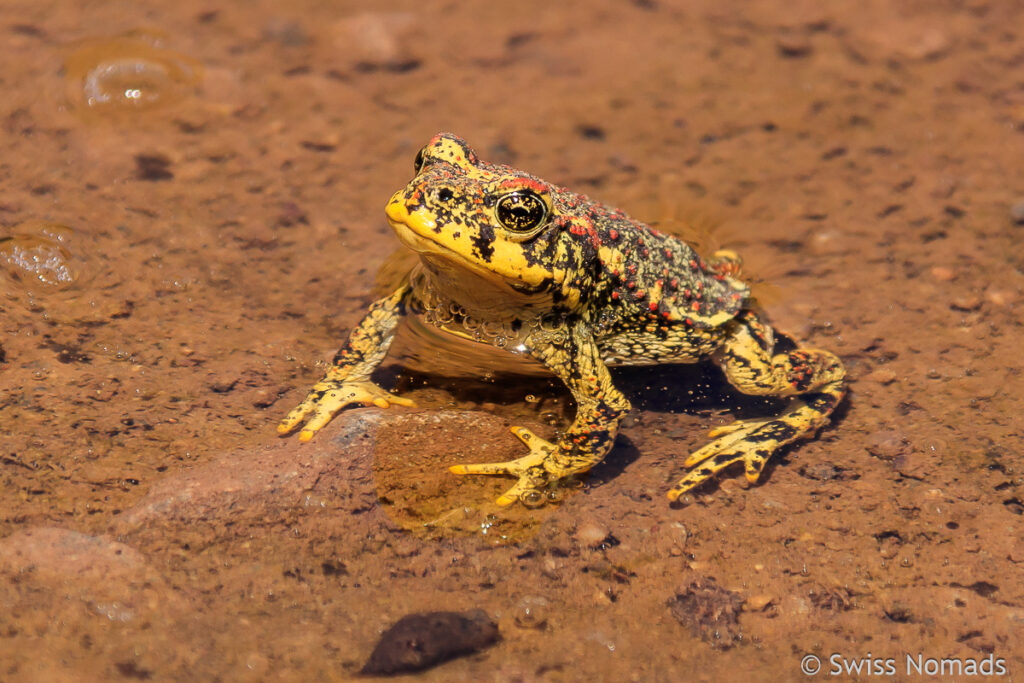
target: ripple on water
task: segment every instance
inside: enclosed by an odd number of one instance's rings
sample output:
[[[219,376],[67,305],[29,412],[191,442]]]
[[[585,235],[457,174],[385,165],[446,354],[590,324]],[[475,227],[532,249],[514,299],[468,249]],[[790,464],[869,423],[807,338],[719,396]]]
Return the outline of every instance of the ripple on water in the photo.
[[[79,279],[80,270],[67,247],[73,233],[71,228],[58,224],[39,221],[29,221],[13,227],[8,236],[0,236],[0,269],[6,279],[17,287],[36,293],[41,292],[67,289]]]
[[[197,61],[161,46],[165,37],[155,32],[135,31],[124,35],[84,41],[65,61],[65,77],[68,100],[77,111],[111,114],[149,110],[179,101],[194,90],[202,76],[201,66]]]

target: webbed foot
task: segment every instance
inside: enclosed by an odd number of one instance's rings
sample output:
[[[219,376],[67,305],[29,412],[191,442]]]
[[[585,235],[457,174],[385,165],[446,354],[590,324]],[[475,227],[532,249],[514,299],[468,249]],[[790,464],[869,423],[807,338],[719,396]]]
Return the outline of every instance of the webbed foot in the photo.
[[[783,446],[812,433],[824,423],[827,413],[798,399],[793,402],[787,412],[778,417],[756,420],[741,420],[713,429],[709,434],[714,440],[690,455],[684,463],[684,467],[694,468],[666,494],[672,502],[711,478],[720,471],[736,463],[743,462],[747,480],[752,484],[758,480],[768,459]]]
[[[277,430],[280,435],[285,435],[293,431],[301,422],[306,421],[299,435],[300,442],[307,442],[339,412],[347,406],[358,404],[366,406],[375,405],[384,409],[391,405],[416,406],[412,400],[394,395],[366,380],[343,380],[326,377],[315,384],[304,400],[290,412],[278,425]]]
[[[518,459],[499,463],[455,465],[449,468],[453,474],[511,475],[519,478],[516,484],[502,494],[496,501],[499,506],[507,506],[519,501],[530,507],[544,502],[544,490],[561,476],[548,470],[551,463],[551,455],[558,449],[555,445],[537,436],[529,429],[513,425],[509,430],[530,449],[530,453]]]

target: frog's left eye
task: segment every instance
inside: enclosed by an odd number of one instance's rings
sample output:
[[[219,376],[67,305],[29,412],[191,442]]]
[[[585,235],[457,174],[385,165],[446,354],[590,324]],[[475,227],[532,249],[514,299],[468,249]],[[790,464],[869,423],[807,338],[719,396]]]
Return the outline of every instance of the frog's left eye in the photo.
[[[506,229],[515,233],[525,233],[533,231],[543,225],[548,215],[548,206],[538,194],[529,190],[517,190],[504,195],[499,198],[495,206],[495,215],[499,223]]]
[[[414,160],[414,176],[418,175],[422,168],[424,160],[424,149],[420,149],[416,156]]]

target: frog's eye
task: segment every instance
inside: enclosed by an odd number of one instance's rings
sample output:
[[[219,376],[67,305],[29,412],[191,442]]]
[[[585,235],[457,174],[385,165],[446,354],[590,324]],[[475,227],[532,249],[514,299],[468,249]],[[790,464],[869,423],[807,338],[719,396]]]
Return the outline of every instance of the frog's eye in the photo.
[[[424,149],[421,148],[415,157],[414,162],[414,176],[419,174],[420,170],[422,169],[424,158]]]
[[[504,228],[512,232],[519,233],[531,232],[543,225],[548,213],[548,206],[539,195],[529,190],[517,190],[504,195],[498,199],[495,208],[495,214],[498,221]]]

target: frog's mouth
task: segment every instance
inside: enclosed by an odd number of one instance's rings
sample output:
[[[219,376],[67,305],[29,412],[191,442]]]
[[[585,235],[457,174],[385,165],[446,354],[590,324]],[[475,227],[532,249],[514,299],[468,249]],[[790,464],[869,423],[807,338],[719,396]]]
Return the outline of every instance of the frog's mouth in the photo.
[[[536,293],[548,288],[553,282],[552,274],[539,266],[528,264],[519,250],[499,242],[492,244],[494,251],[484,263],[504,265],[508,275],[497,268],[489,268],[483,265],[481,260],[475,260],[463,254],[471,252],[468,240],[464,250],[454,248],[443,241],[444,234],[438,231],[436,223],[422,212],[409,212],[401,198],[401,193],[396,193],[386,207],[388,222],[401,242],[421,255],[425,261],[431,262],[442,259],[489,281],[507,286],[521,293]]]

